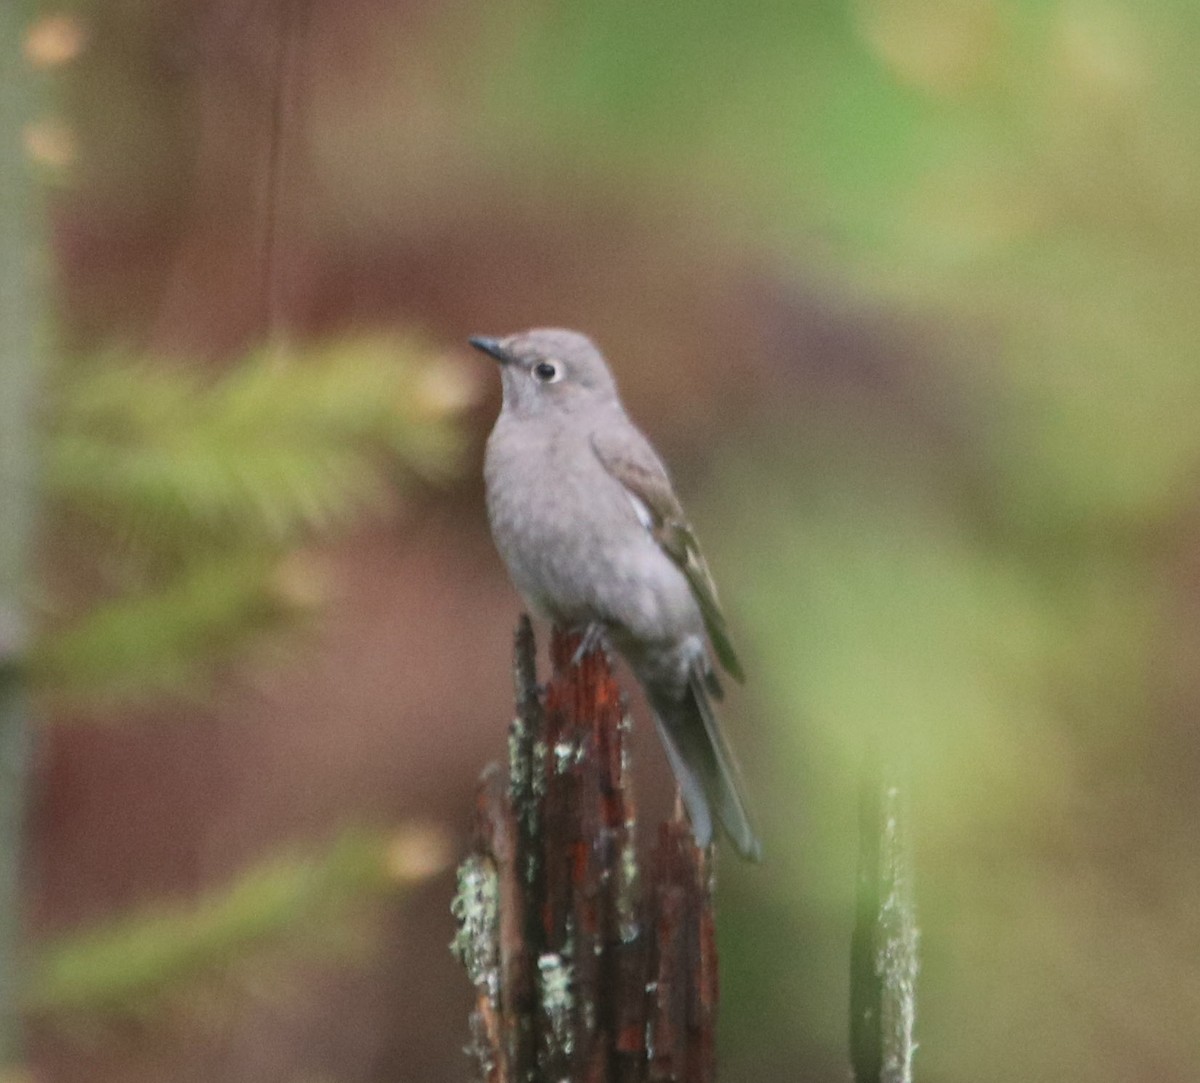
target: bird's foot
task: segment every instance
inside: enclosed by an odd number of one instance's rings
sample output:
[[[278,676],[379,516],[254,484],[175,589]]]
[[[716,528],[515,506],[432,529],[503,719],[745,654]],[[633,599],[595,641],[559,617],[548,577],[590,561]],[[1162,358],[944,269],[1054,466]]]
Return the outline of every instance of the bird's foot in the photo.
[[[584,657],[598,648],[603,650],[607,656],[609,652],[609,645],[604,625],[597,622],[589,624],[585,628],[580,642],[571,659],[571,664],[574,668],[579,666]]]

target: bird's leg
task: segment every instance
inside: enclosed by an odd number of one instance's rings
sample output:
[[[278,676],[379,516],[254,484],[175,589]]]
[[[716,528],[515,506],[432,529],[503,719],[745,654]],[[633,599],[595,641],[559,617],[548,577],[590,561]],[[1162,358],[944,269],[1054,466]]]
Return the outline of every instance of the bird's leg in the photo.
[[[571,659],[571,665],[576,668],[582,661],[585,656],[598,648],[603,649],[606,655],[610,652],[605,626],[598,622],[592,622],[585,627],[581,640]]]

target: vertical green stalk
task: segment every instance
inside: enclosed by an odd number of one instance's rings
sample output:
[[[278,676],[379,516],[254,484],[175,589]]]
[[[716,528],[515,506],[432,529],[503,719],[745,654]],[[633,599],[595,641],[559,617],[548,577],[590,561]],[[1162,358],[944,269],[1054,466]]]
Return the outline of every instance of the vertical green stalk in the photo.
[[[918,930],[915,911],[906,772],[898,766],[896,758],[886,758],[875,748],[864,771],[860,795],[860,840],[856,916],[851,958],[851,1057],[855,1083],[912,1083],[912,1061],[914,1052],[915,988],[918,966]]]
[[[26,631],[25,603],[30,572],[31,539],[35,512],[34,402],[36,371],[35,343],[40,319],[36,266],[33,182],[23,148],[23,133],[32,111],[33,78],[22,57],[22,38],[32,11],[29,3],[0,2],[0,1070],[21,1057],[19,999],[22,923],[20,881],[23,853],[23,827],[29,766],[30,724],[27,696],[22,673]]]

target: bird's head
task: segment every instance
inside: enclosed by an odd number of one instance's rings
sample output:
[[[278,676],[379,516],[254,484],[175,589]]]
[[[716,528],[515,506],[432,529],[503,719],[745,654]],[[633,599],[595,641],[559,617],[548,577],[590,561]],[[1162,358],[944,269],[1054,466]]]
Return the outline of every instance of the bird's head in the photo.
[[[584,407],[617,402],[615,383],[602,354],[588,337],[570,330],[549,328],[524,331],[500,339],[477,336],[470,339],[470,344],[495,359],[500,365],[505,409],[519,416],[535,416],[553,413],[569,413]]]

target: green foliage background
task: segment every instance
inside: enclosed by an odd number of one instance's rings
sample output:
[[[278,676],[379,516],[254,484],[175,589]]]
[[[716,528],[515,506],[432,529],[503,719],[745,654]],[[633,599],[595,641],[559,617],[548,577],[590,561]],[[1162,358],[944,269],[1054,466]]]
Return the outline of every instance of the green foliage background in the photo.
[[[764,899],[747,872],[744,925],[729,937],[747,972],[727,998],[732,1078],[749,1075],[791,1020],[834,1061],[845,1034],[844,1000],[813,992],[838,987],[854,839],[853,794],[865,736],[880,730],[914,760],[924,953],[919,1074],[925,1078],[1126,1078],[1149,1069],[1179,1080],[1195,1075],[1200,969],[1172,946],[1197,941],[1195,799],[1175,795],[1173,703],[1196,707],[1194,603],[1188,600],[1200,447],[1199,272],[1200,79],[1195,65],[1200,9],[1184,3],[905,3],[723,5],[566,4],[493,9],[475,40],[502,44],[466,55],[476,97],[461,118],[468,139],[493,148],[493,165],[512,186],[608,185],[641,201],[684,204],[734,248],[765,250],[800,274],[922,330],[923,369],[908,393],[951,431],[951,446],[920,446],[894,404],[829,397],[797,407],[760,437],[727,449],[704,511],[722,526],[715,559],[756,652],[759,719],[771,751],[768,848],[777,873]],[[797,939],[755,952],[768,913],[790,913]]]
[[[313,61],[305,140],[320,191],[310,233],[347,247],[381,235],[399,248],[433,228],[441,240],[509,208],[553,232],[572,203],[617,207],[647,224],[647,247],[677,245],[720,270],[756,263],[798,291],[835,298],[840,320],[863,326],[891,366],[872,392],[824,383],[784,397],[710,451],[715,466],[691,504],[753,665],[744,729],[736,735],[765,821],[768,863],[761,871],[724,866],[724,1069],[728,1078],[786,1078],[796,1063],[843,1071],[857,780],[865,744],[879,735],[911,760],[923,953],[917,1072],[922,1079],[1194,1079],[1200,1071],[1194,1021],[1200,1014],[1200,853],[1194,720],[1200,707],[1196,591],[1200,306],[1200,8],[1187,0],[838,0],[747,5],[524,1],[371,12],[348,79],[328,56]],[[403,343],[350,342],[280,363],[264,352],[213,380],[124,358],[64,371],[47,456],[51,493],[108,540],[87,609],[63,612],[48,598],[50,632],[35,662],[44,690],[76,702],[184,687],[198,668],[294,610],[274,574],[285,552],[377,505],[393,480],[442,470],[451,430],[410,406],[422,349]],[[169,164],[183,94],[157,90],[125,53],[94,50],[63,95],[81,141],[77,182],[97,208],[177,200]],[[102,33],[135,43],[172,31],[149,5],[96,3],[76,7]],[[601,227],[578,250],[580,265],[602,265],[615,252]]]

